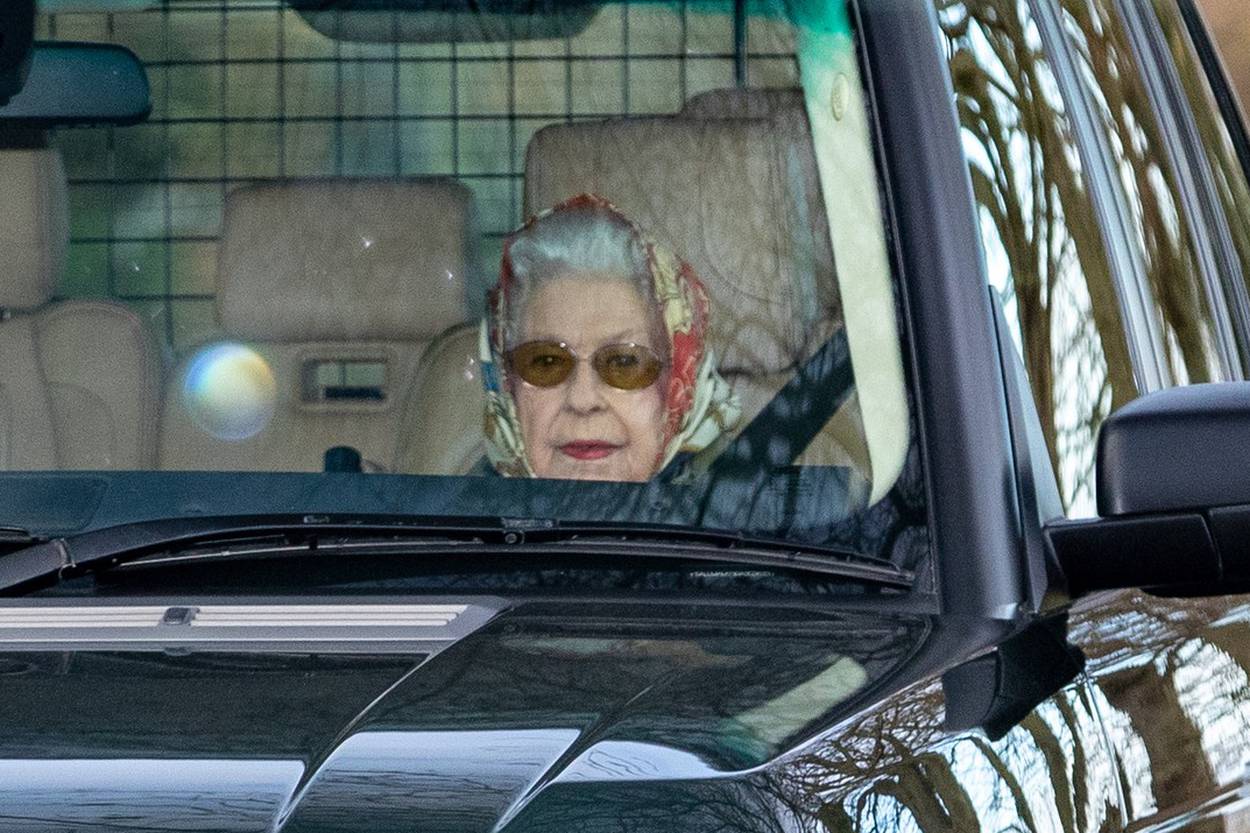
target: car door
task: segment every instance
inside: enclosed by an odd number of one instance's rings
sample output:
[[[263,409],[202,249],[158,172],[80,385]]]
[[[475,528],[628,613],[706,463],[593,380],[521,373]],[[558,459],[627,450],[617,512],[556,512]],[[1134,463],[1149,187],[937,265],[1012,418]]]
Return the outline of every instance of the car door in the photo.
[[[1086,647],[1098,711],[1117,756],[1117,766],[1124,785],[1125,811],[1135,831],[1242,831],[1250,821],[1250,704],[1247,697],[1250,666],[1250,600],[1243,596],[1188,600],[1165,599],[1134,591],[1090,599],[1074,619],[1073,641]]]
[[[1101,715],[1125,776],[1125,809],[1133,827],[1141,830],[1216,831],[1245,829],[1250,822],[1250,711],[1246,711],[1250,687],[1250,608],[1244,595],[1175,600],[1131,591],[1081,603],[1073,631],[1086,646]],[[1211,369],[1211,381],[1244,379],[1246,332],[1247,187],[1245,173],[1233,139],[1243,133],[1234,109],[1219,110],[1215,88],[1222,83],[1217,64],[1201,61],[1205,34],[1192,6],[1164,0],[1122,5],[1116,18],[1109,9],[1102,18],[1111,48],[1131,52],[1137,71],[1123,75],[1156,110],[1158,169],[1171,169],[1171,199],[1188,229],[1188,241],[1196,255],[1190,265],[1172,271],[1170,281],[1149,287],[1165,318],[1180,276],[1199,276],[1208,302],[1202,317],[1207,330],[1226,340],[1223,373]],[[1155,342],[1155,355],[1165,355],[1170,345]],[[1151,334],[1138,332],[1138,340],[1149,345]]]
[[[1208,67],[1200,62],[1201,24],[1190,6],[1171,1],[1043,0],[1027,4],[973,2],[940,4],[979,215],[988,272],[1022,359],[1067,517],[1087,517],[1095,513],[1094,461],[1099,427],[1108,414],[1142,393],[1176,385],[1242,380],[1246,369],[1246,177],[1235,147],[1241,126],[1217,108]],[[1250,648],[1246,597],[1168,599],[1132,590],[1081,599],[1071,610],[1070,640],[1087,655],[1092,700],[1113,749],[1127,825],[1134,830],[1236,830],[1250,823],[1246,802],[1250,715],[1246,708]]]

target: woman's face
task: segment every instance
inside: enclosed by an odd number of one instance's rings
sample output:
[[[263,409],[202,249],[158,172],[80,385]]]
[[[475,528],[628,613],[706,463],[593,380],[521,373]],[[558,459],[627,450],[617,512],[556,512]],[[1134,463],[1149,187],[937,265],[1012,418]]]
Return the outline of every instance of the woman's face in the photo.
[[[667,375],[662,374],[654,384],[639,390],[621,390],[607,385],[588,361],[600,347],[628,342],[647,346],[664,359],[667,353],[666,345],[656,343],[648,306],[628,278],[597,274],[575,277],[558,277],[544,282],[531,295],[521,320],[520,342],[553,341],[565,343],[579,359],[571,376],[555,387],[538,387],[516,378],[511,383],[528,459],[538,477],[630,481],[643,481],[653,476],[662,448],[662,392]]]

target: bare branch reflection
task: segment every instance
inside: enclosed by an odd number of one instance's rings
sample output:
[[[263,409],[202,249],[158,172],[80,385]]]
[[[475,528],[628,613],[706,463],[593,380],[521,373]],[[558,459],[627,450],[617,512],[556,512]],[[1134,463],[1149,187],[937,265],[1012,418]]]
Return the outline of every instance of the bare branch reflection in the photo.
[[[1176,178],[1118,10],[1106,0],[1063,0],[1062,21],[1098,123],[1114,159],[1113,183],[1130,230],[1132,274],[1119,275],[1112,266],[1091,191],[1091,172],[1076,142],[1068,103],[1061,95],[1037,24],[1024,0],[937,0],[956,96],[991,281],[1001,295],[1024,360],[1066,507],[1084,512],[1093,511],[1093,448],[1102,419],[1139,393],[1121,311],[1122,285],[1139,275],[1154,300],[1155,331],[1168,382],[1195,382],[1221,378],[1209,308]]]

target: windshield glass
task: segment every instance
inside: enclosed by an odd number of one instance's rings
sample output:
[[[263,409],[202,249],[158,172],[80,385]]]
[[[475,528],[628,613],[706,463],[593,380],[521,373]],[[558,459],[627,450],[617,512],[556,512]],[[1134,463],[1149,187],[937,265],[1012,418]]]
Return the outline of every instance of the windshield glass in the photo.
[[[0,445],[0,469],[28,472],[124,472],[135,516],[352,508],[367,496],[395,512],[576,521],[636,522],[726,529],[808,543],[843,544],[913,566],[923,525],[882,200],[855,34],[843,2],[682,2],[467,4],[413,0],[350,3],[103,0],[88,5],[47,0],[36,24],[43,39],[113,43],[131,48],[147,67],[154,110],[143,124],[7,136],[0,157],[18,267],[0,278],[0,340],[10,415]],[[83,526],[116,477],[12,479],[0,520],[37,528],[47,495],[91,495],[62,526]],[[304,473],[292,482],[258,473]]]

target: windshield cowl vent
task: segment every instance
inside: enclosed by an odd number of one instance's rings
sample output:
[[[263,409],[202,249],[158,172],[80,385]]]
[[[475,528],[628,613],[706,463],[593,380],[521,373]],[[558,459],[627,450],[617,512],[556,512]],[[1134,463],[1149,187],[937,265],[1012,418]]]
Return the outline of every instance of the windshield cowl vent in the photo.
[[[184,648],[236,650],[241,646],[293,648],[299,644],[337,644],[348,649],[377,650],[437,650],[461,638],[491,619],[502,605],[474,603],[468,604],[396,604],[362,603],[343,604],[227,603],[136,605],[94,604],[88,605],[0,604],[0,650],[53,649],[69,647]]]

